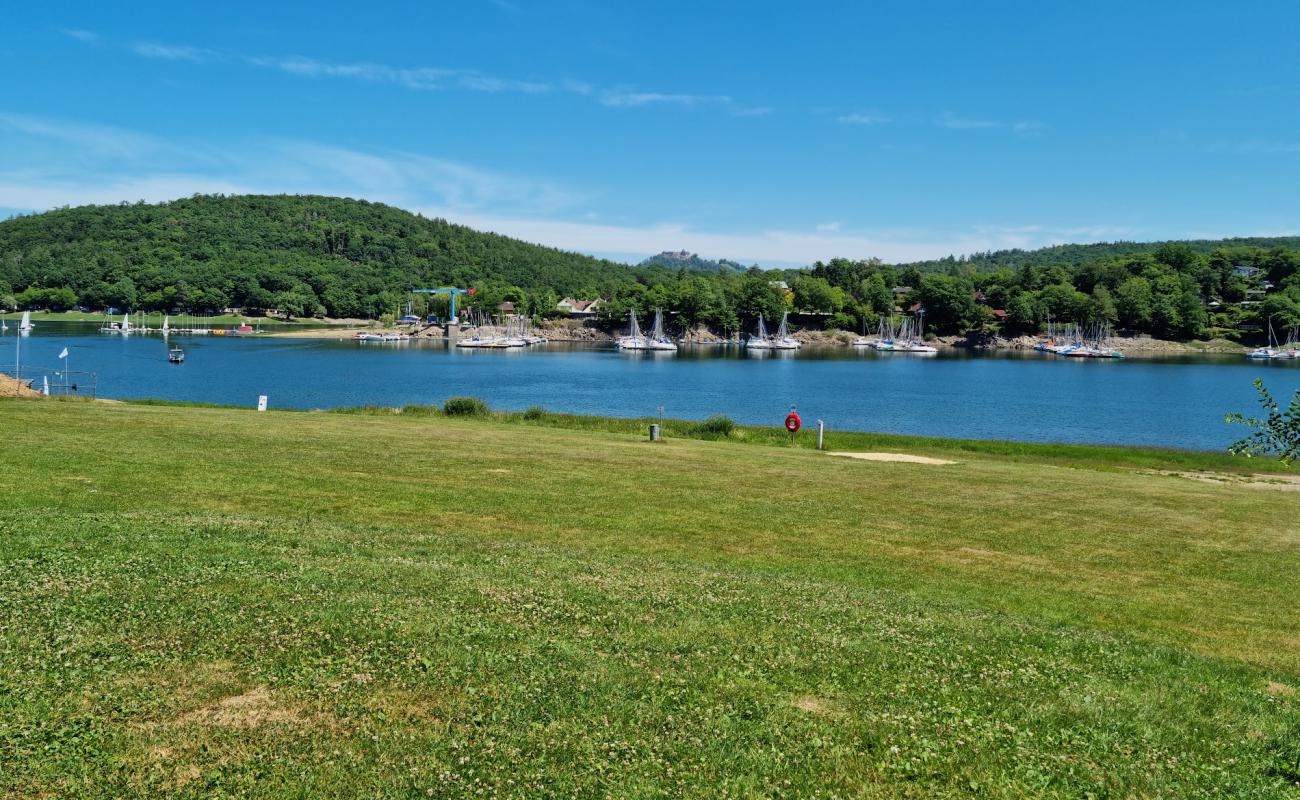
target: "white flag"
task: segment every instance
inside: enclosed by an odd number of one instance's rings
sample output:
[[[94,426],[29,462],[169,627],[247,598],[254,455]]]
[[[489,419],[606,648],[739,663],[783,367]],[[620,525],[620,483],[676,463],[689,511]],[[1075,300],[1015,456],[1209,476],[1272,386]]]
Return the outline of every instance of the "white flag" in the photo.
[[[68,356],[68,351],[67,347],[64,347],[58,357],[61,359],[66,359]]]

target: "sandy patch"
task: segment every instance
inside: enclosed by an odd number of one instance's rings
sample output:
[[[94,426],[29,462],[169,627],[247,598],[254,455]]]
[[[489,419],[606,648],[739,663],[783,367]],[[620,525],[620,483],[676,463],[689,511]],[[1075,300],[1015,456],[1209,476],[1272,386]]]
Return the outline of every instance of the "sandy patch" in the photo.
[[[197,724],[228,728],[245,729],[255,728],[265,724],[288,723],[298,723],[303,721],[301,716],[293,710],[276,702],[270,691],[263,687],[258,687],[242,694],[226,697],[213,704],[183,714],[176,720],[178,724]]]
[[[791,703],[794,707],[803,711],[814,714],[828,716],[834,716],[840,713],[838,709],[829,701],[823,698],[811,695],[805,695],[793,699]]]
[[[882,462],[899,462],[932,465],[949,465],[958,463],[954,461],[908,454],[883,452],[829,452],[828,455],[852,458],[862,460]]]
[[[28,381],[21,382],[7,375],[0,374],[0,396],[41,397],[41,393],[31,388]]]
[[[1288,685],[1278,682],[1269,682],[1264,689],[1269,693],[1276,695],[1295,696],[1298,690]]]
[[[1259,474],[1241,475],[1225,473],[1189,471],[1174,471],[1144,470],[1144,474],[1152,474],[1170,477],[1178,477],[1214,485],[1293,492],[1300,492],[1300,475],[1268,474]]]

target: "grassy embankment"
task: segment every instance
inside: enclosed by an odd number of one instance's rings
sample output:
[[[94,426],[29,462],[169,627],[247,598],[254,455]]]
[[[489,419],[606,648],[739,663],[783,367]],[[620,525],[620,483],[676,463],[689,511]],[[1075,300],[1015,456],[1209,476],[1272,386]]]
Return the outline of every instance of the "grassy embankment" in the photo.
[[[902,450],[957,459],[953,466],[861,462],[798,449],[676,438],[652,446],[639,423],[567,418],[458,419],[412,412],[356,415],[1,400],[0,421],[0,793],[98,796],[208,794],[409,796],[413,794],[787,796],[1295,796],[1300,742],[1300,605],[1294,585],[1300,562],[1295,493],[1207,484],[1143,471],[1169,454],[844,436],[833,447]]]

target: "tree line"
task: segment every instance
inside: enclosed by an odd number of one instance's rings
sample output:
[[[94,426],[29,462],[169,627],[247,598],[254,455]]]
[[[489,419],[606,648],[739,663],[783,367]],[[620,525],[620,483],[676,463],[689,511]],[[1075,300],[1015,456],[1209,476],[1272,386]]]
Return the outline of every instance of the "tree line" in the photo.
[[[397,312],[411,298],[410,289],[452,285],[477,289],[467,304],[491,314],[505,300],[529,316],[552,316],[561,297],[602,298],[601,320],[609,325],[621,324],[630,309],[665,309],[677,323],[732,331],[791,310],[816,317],[825,328],[858,330],[879,315],[924,310],[928,328],[940,333],[1031,333],[1050,321],[1106,324],[1120,330],[1182,340],[1214,334],[1232,336],[1272,323],[1279,330],[1300,324],[1300,248],[1300,240],[1229,240],[1222,242],[1092,245],[997,253],[894,266],[873,259],[835,259],[803,269],[720,268],[701,270],[652,261],[635,267],[532,244],[365,201],[315,196],[198,196],[167,203],[85,206],[0,221],[0,306],[59,310],[75,307],[216,312],[231,306],[251,311],[276,310],[293,317],[377,318]],[[417,297],[416,313],[443,311],[445,298]]]

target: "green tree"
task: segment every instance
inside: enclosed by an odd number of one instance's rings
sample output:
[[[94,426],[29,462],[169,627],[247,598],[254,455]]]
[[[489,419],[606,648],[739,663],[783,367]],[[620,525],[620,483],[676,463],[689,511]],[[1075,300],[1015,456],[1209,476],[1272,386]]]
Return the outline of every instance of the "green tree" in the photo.
[[[1151,285],[1145,278],[1134,277],[1126,280],[1117,287],[1115,299],[1119,322],[1122,327],[1132,330],[1147,330],[1151,323],[1153,312],[1153,295]]]
[[[940,274],[927,274],[922,277],[915,297],[923,306],[927,325],[938,332],[949,333],[967,329],[981,323],[974,297],[974,288],[967,278]]]

